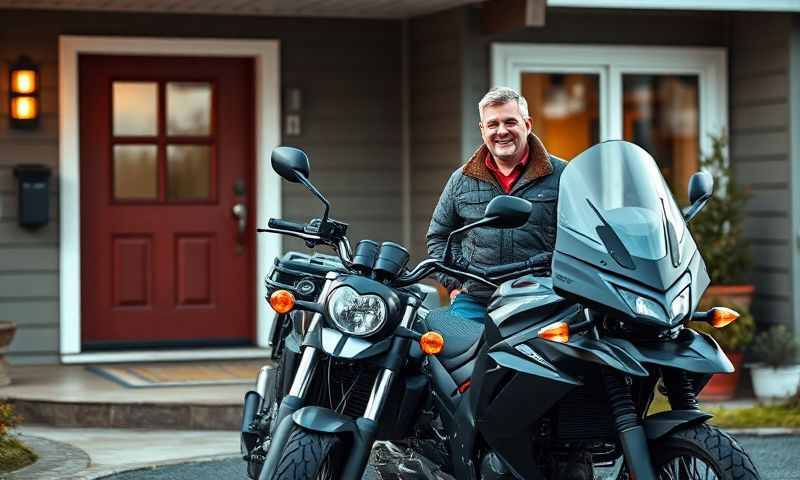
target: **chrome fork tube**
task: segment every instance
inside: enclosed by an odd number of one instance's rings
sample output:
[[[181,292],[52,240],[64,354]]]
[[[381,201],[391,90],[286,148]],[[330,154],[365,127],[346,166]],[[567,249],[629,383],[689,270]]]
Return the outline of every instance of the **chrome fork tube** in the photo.
[[[363,416],[370,420],[375,421],[379,418],[388,396],[395,373],[387,369],[383,369],[374,384]]]

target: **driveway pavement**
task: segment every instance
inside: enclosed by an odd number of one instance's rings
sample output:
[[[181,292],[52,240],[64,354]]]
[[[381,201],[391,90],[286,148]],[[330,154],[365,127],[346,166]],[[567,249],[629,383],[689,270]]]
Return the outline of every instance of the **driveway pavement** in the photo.
[[[750,454],[762,474],[762,480],[800,480],[800,436],[740,436],[739,441]],[[107,480],[215,480],[222,478],[234,480],[247,480],[244,463],[237,458],[207,462],[176,465],[143,471],[135,471],[106,477]],[[367,475],[365,479],[374,477]]]

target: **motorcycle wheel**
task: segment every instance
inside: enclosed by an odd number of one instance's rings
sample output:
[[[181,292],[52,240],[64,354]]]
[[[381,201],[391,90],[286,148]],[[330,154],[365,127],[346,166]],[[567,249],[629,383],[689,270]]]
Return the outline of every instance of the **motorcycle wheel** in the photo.
[[[332,480],[336,478],[341,462],[344,458],[338,446],[342,444],[336,435],[311,431],[295,426],[289,437],[275,471],[274,480]]]
[[[749,456],[733,437],[718,428],[703,424],[680,430],[660,439],[650,446],[651,460],[654,466],[657,480],[761,480],[760,474]],[[627,480],[631,478],[624,467],[617,480]]]

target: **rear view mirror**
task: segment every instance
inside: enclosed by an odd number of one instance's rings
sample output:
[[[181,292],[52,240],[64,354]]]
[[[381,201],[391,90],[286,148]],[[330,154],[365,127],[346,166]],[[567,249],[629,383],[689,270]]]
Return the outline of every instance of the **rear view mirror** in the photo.
[[[301,174],[304,179],[308,179],[310,171],[309,159],[305,153],[300,149],[289,147],[276,147],[271,154],[271,162],[273,170],[279,175],[286,180],[295,183],[304,183],[297,177]]]
[[[702,209],[711,197],[713,193],[713,189],[714,183],[713,178],[709,173],[700,171],[694,174],[690,178],[688,190],[690,206],[683,215],[687,222],[694,218]]]
[[[533,207],[531,202],[522,198],[511,196],[504,195],[493,198],[485,208],[484,219],[489,221],[481,225],[498,228],[517,228],[522,226],[528,221]]]
[[[485,209],[483,218],[477,221],[457,229],[451,232],[448,238],[443,257],[444,263],[449,263],[454,259],[451,259],[452,247],[453,242],[457,236],[466,231],[479,227],[508,228],[515,228],[523,226],[527,221],[530,216],[533,207],[532,203],[527,200],[517,197],[502,195],[491,200]]]

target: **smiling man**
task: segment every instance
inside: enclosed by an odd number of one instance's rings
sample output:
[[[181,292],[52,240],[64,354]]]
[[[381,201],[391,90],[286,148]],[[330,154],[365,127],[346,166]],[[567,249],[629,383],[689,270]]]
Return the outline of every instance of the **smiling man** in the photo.
[[[427,237],[428,254],[441,259],[449,233],[466,224],[480,219],[488,202],[498,195],[511,195],[525,198],[533,203],[533,211],[526,225],[517,229],[478,228],[470,231],[454,243],[453,258],[480,267],[496,266],[524,260],[534,255],[554,250],[556,229],[556,207],[559,179],[566,163],[548,154],[543,144],[533,133],[526,100],[513,89],[496,86],[479,101],[480,127],[483,143],[465,164],[453,173],[446,184],[433,214]],[[486,306],[493,291],[478,282],[468,281],[462,285],[453,278],[441,276],[440,280],[455,298],[450,311],[465,318],[482,322],[486,314]]]

